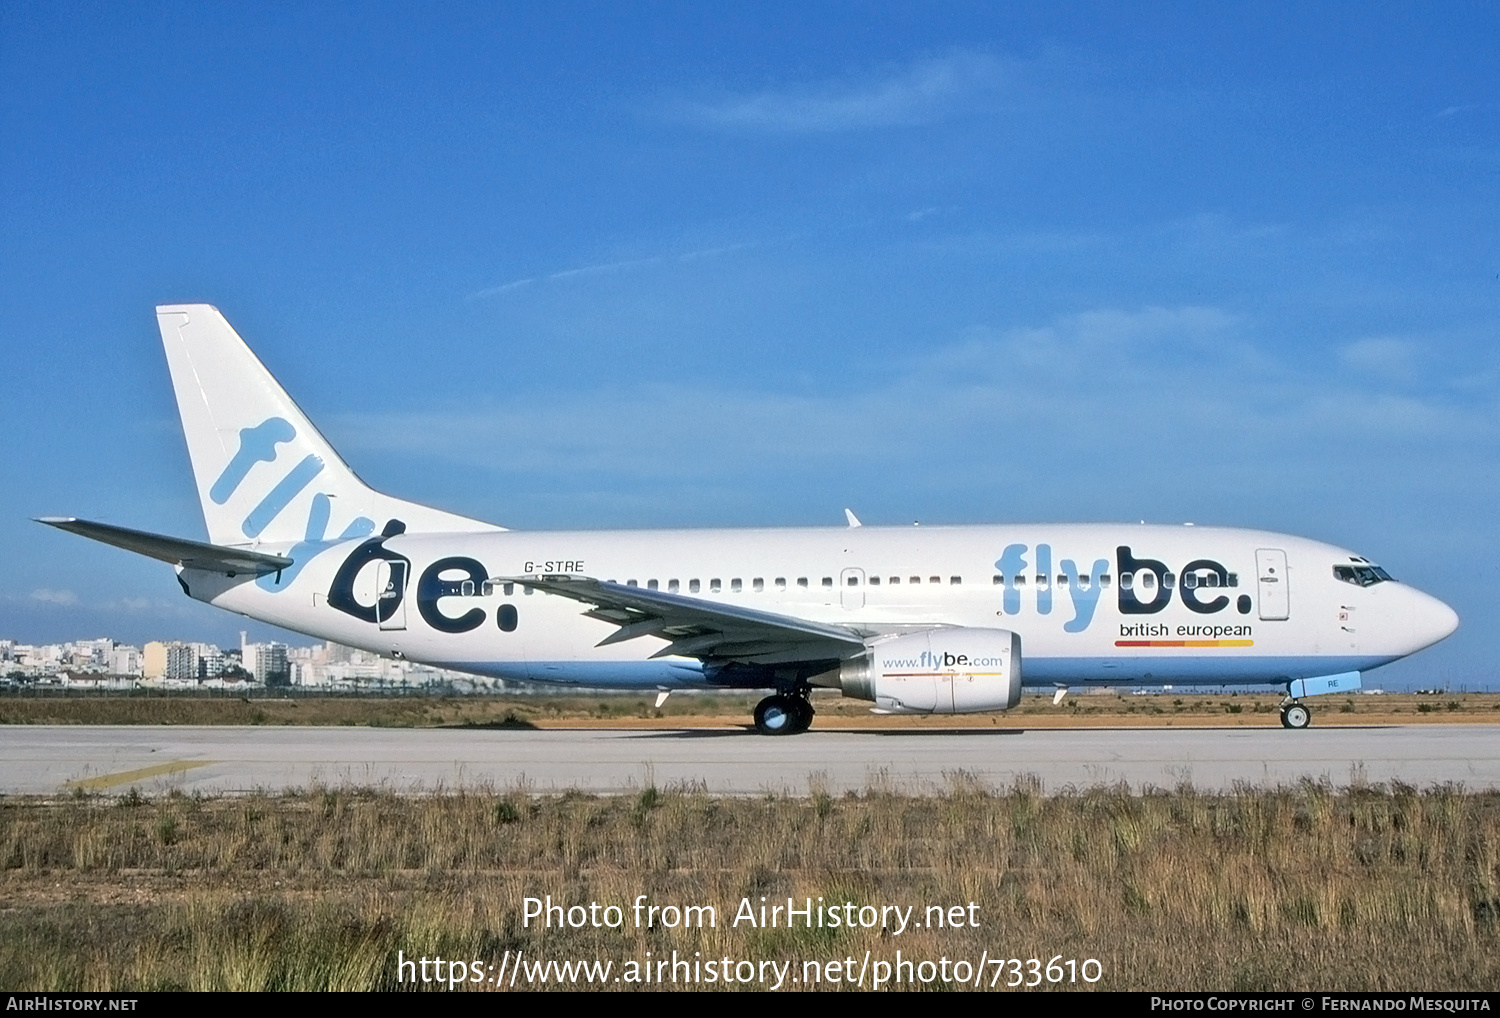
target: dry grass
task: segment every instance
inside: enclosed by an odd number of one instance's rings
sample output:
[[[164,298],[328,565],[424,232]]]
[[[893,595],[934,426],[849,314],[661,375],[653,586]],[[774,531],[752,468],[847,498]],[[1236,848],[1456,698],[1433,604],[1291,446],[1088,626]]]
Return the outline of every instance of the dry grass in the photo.
[[[395,695],[300,696],[296,697],[189,695],[144,691],[122,694],[38,695],[0,695],[0,724],[285,725],[404,727],[539,725],[570,720],[670,720],[695,717],[734,717],[738,722],[746,719],[759,696],[681,696],[672,698],[660,709],[654,709],[652,696],[451,696]]]
[[[283,698],[166,694],[153,691],[121,695],[33,696],[0,694],[0,724],[335,725],[390,727],[482,726],[565,727],[709,727],[746,725],[759,694],[676,695],[657,710],[652,698],[638,695],[376,696],[302,696]],[[1050,695],[1027,695],[1014,711],[1003,714],[918,717],[877,717],[869,714],[870,703],[819,691],[815,696],[818,728],[849,728],[1175,726],[1278,726],[1279,694],[1263,693],[1116,695],[1072,695],[1059,707],[1052,704]],[[1399,694],[1319,697],[1309,701],[1317,726],[1434,723],[1500,723],[1500,693],[1446,693],[1437,695]]]
[[[648,788],[632,798],[474,794],[405,798],[380,793],[326,790],[277,797],[0,799],[0,984],[12,990],[396,988],[395,953],[497,961],[509,949],[536,958],[640,959],[646,953],[796,961],[855,956],[977,959],[980,954],[1100,959],[1106,989],[1495,989],[1500,986],[1500,795],[1396,787],[1335,791],[1323,785],[1212,796],[1185,789],[1141,796],[1107,788],[1045,798],[1027,785],[996,793],[959,774],[945,795],[921,798],[880,794],[746,800]],[[912,930],[898,937],[872,930],[734,929],[728,925],[742,896],[918,906],[978,903],[980,929]],[[556,901],[628,905],[643,893],[656,903],[711,904],[719,911],[715,929],[538,930],[522,928],[522,898],[550,894]]]

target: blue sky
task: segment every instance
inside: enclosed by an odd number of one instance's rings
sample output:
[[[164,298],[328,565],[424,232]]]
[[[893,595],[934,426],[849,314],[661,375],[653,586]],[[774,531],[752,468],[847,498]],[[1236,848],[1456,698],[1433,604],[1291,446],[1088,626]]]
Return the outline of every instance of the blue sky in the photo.
[[[1349,545],[1456,606],[1464,625],[1449,642],[1385,673],[1388,681],[1486,683],[1499,653],[1500,505],[1500,74],[1500,16],[1491,4],[1369,5],[908,4],[197,5],[8,4],[0,13],[0,360],[8,383],[0,407],[0,634],[32,642],[92,636],[234,640],[242,621],[181,597],[166,567],[38,527],[28,517],[63,513],[196,537],[203,533],[151,307],[198,300],[218,305],[362,476],[381,489],[520,528],[831,524],[851,505],[867,523],[1138,520],[1266,527]]]

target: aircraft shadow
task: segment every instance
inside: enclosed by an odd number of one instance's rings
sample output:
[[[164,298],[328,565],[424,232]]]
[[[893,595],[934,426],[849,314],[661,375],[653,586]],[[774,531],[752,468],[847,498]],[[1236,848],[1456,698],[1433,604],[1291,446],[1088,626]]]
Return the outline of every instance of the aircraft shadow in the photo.
[[[840,735],[848,736],[869,735],[882,737],[971,736],[1005,736],[1026,734],[1026,729],[999,729],[955,728],[908,730],[858,729],[837,729],[819,730],[815,728],[807,734]],[[654,730],[629,734],[627,737],[639,739],[670,739],[679,740],[752,737],[766,739],[748,725],[740,729],[731,730],[719,729],[687,729],[671,731]]]

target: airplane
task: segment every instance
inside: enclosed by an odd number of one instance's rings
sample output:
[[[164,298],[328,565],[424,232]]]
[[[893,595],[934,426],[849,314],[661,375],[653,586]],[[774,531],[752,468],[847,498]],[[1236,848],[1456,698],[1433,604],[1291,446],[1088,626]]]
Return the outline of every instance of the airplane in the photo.
[[[185,595],[297,632],[401,659],[506,680],[659,692],[658,705],[673,690],[769,690],[753,711],[754,728],[767,736],[800,733],[813,724],[812,688],[833,687],[883,713],[954,714],[1008,710],[1019,702],[1023,687],[1054,687],[1058,704],[1070,687],[1091,685],[1264,684],[1283,687],[1282,725],[1301,730],[1312,721],[1305,697],[1360,689],[1362,673],[1429,647],[1456,631],[1459,617],[1446,603],[1395,580],[1377,564],[1342,548],[1279,533],[1201,526],[1093,524],[866,527],[847,509],[845,526],[824,528],[521,532],[388,496],[370,488],[346,465],[214,306],[182,303],[156,309],[208,535],[205,543],[69,517],[40,517],[45,524],[170,563]]]

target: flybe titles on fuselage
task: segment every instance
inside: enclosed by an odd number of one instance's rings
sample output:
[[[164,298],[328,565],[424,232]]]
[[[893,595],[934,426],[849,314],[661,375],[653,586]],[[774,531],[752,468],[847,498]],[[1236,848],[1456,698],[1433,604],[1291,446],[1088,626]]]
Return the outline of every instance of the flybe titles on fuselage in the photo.
[[[394,617],[404,602],[411,563],[410,558],[383,546],[387,540],[404,532],[404,524],[392,520],[380,536],[366,540],[356,547],[336,572],[327,596],[331,607],[366,622],[379,623]],[[482,607],[470,607],[456,615],[450,615],[440,606],[444,598],[458,599],[461,605],[477,593],[489,591],[488,571],[482,563],[468,556],[448,556],[434,561],[423,570],[416,584],[416,607],[423,620],[435,630],[452,634],[468,632],[485,623],[488,614]],[[372,564],[383,565],[371,603],[363,603],[356,593],[356,582],[361,572]],[[504,602],[495,610],[497,628],[512,633],[518,626],[518,612],[514,605]]]
[[[1233,608],[1240,614],[1248,614],[1253,607],[1249,594],[1235,593],[1239,577],[1217,561],[1205,558],[1193,559],[1174,571],[1162,560],[1135,557],[1129,546],[1116,547],[1115,586],[1118,609],[1122,615],[1151,615],[1165,610],[1175,597],[1191,612],[1208,616]],[[1067,593],[1074,616],[1062,626],[1066,633],[1084,632],[1092,622],[1109,574],[1108,559],[1095,559],[1087,570],[1080,570],[1075,560],[1066,557],[1057,562],[1054,581],[1053,550],[1050,545],[1010,544],[994,564],[1004,588],[1000,615],[1020,615],[1029,578],[1035,611],[1043,616],[1053,613],[1054,586]]]
[[[1113,582],[1108,560],[1098,557],[1083,571],[1071,557],[1056,561],[1056,575],[1051,545],[1010,544],[995,563],[1002,589],[1000,616],[1020,615],[1028,587],[1032,592],[1026,606],[1045,616],[1053,613],[1055,591],[1065,591],[1074,615],[1062,625],[1066,633],[1083,633],[1093,622],[1102,592],[1113,583],[1120,615],[1154,615],[1165,610],[1175,598],[1191,613],[1208,616],[1232,609],[1245,616],[1253,609],[1250,595],[1236,592],[1239,577],[1216,560],[1198,557],[1174,572],[1163,560],[1136,557],[1128,546],[1117,547]],[[404,601],[411,564],[407,557],[384,547],[385,541],[404,532],[404,525],[392,520],[380,535],[361,542],[347,557],[334,576],[328,595],[329,606],[364,621],[377,624],[391,618]],[[416,582],[415,601],[419,614],[432,628],[452,634],[475,630],[486,620],[486,610],[470,603],[453,615],[439,606],[447,598],[459,599],[459,604],[490,587],[486,566],[467,556],[447,556],[425,566]],[[367,566],[383,563],[380,587],[369,604],[355,594],[355,579]],[[501,604],[495,618],[502,631],[514,632],[518,620],[514,605]],[[1193,626],[1193,635],[1222,627]]]

